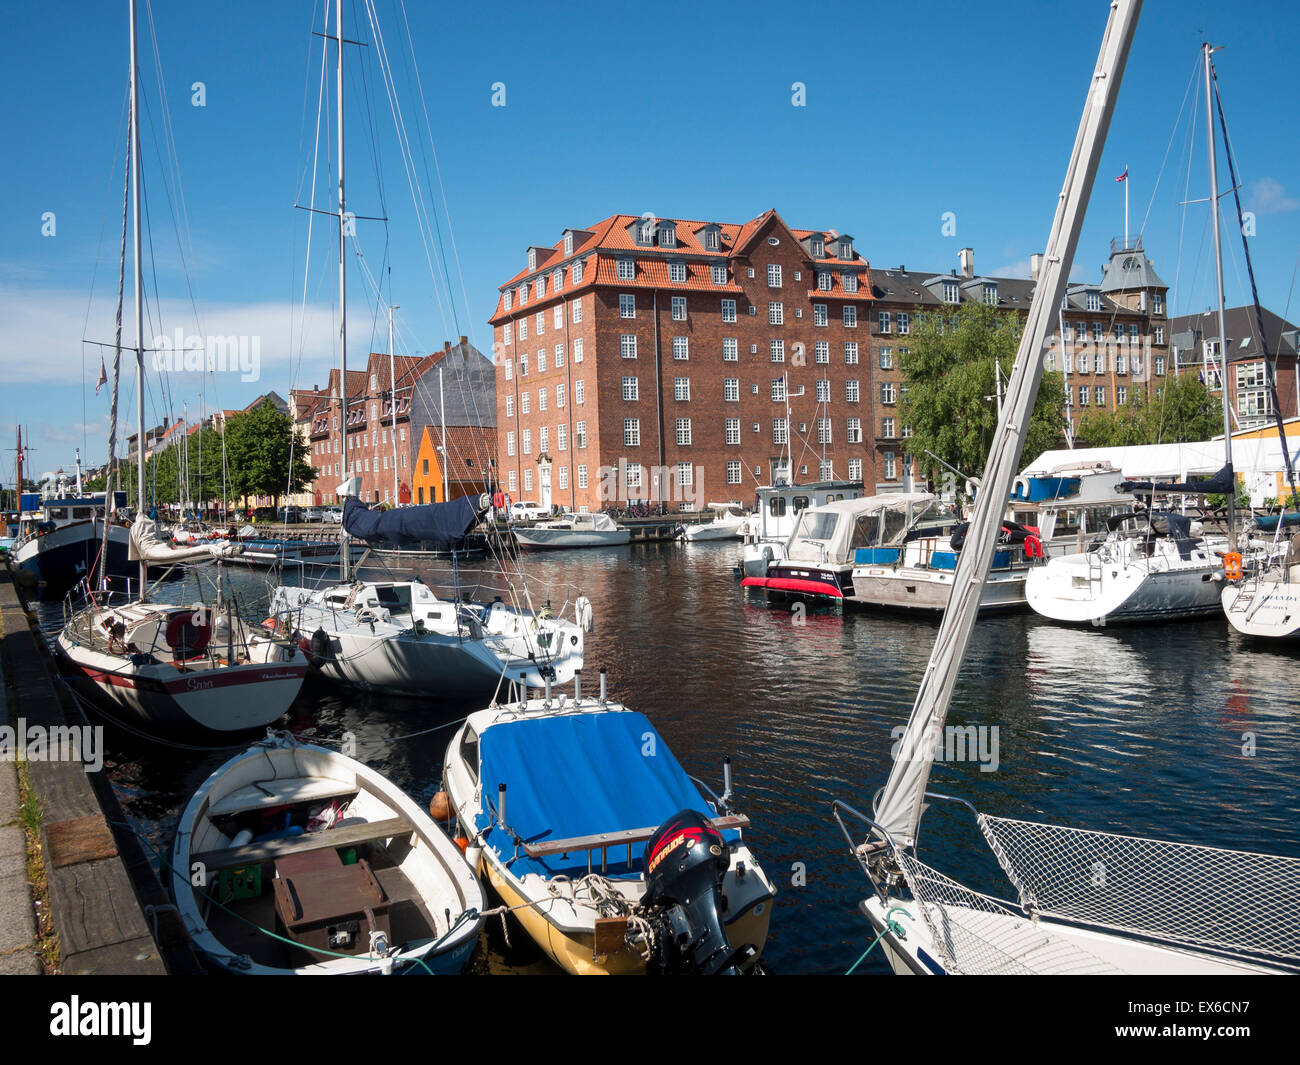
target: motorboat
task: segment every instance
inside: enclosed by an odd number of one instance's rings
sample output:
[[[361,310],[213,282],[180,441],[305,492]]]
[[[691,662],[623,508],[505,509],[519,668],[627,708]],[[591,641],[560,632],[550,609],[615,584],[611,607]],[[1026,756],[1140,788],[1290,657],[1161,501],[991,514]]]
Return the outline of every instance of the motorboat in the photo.
[[[744,526],[741,564],[737,572],[740,577],[765,577],[771,563],[784,557],[785,548],[799,515],[810,507],[862,497],[863,486],[861,481],[825,481],[798,485],[783,483],[757,488],[755,511]]]
[[[442,783],[472,863],[543,952],[567,972],[575,974],[628,974],[650,972],[726,973],[753,968],[766,941],[775,889],[741,836],[749,819],[732,812],[729,767],[723,793],[717,796],[685,771],[646,717],[605,696],[604,672],[596,699],[582,694],[580,677],[573,693],[495,704],[470,716],[448,744]]]
[[[688,542],[699,542],[738,539],[742,538],[752,517],[739,503],[709,503],[708,507],[714,514],[710,521],[682,526],[682,537]]]
[[[473,951],[483,922],[483,891],[459,848],[421,808],[389,780],[352,757],[274,733],[216,769],[189,800],[178,823],[170,860],[170,891],[194,946],[211,967],[228,973],[263,975],[449,974],[461,972]]]
[[[555,518],[538,522],[530,526],[513,526],[513,533],[520,548],[527,550],[539,550],[615,546],[624,545],[630,542],[630,530],[617,524],[609,515],[602,513],[566,512]]]

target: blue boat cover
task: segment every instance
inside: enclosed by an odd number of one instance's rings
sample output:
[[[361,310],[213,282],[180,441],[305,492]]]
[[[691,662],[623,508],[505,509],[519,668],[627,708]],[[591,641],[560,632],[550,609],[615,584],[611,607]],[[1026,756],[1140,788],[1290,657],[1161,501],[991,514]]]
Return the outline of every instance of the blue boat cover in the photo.
[[[1186,482],[1163,482],[1124,480],[1115,486],[1117,491],[1150,493],[1155,492],[1163,492],[1185,494],[1226,494],[1235,493],[1237,484],[1232,465],[1227,464],[1209,478],[1191,478]]]
[[[344,503],[343,526],[350,535],[371,542],[412,543],[424,541],[452,543],[462,540],[475,525],[490,503],[490,497],[472,494],[443,503],[426,504],[375,512],[355,497],[349,496]]]
[[[716,816],[646,717],[634,711],[607,711],[502,722],[485,729],[480,738],[480,776],[485,804],[496,810],[500,783],[507,784],[506,823],[523,842],[531,843],[658,826],[684,808]],[[588,857],[586,850],[529,859],[521,845],[509,869],[518,878],[530,872],[544,876],[586,874]],[[632,868],[627,867],[627,845],[609,848],[606,876],[635,879],[640,874],[645,843],[632,844]],[[485,845],[508,859],[516,851],[511,837],[496,826],[485,837]],[[601,871],[601,853],[592,854],[592,871]],[[735,831],[723,834],[735,839]]]

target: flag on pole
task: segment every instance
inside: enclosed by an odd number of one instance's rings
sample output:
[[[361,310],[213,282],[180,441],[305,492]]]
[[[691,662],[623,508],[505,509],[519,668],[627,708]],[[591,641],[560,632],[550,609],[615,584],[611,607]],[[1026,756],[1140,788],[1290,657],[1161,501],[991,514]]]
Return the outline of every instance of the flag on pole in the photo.
[[[1119,176],[1114,179],[1117,182],[1123,182],[1127,180],[1128,174],[1128,168],[1126,165],[1125,171]]]
[[[107,379],[106,370],[102,354],[101,355],[101,366],[97,382],[95,388],[95,394],[98,395],[100,388],[107,383]]]

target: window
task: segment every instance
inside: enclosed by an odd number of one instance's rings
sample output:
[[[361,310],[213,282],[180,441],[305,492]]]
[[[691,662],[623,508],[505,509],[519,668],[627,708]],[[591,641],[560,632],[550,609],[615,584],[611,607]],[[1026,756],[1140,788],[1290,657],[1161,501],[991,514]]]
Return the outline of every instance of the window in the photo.
[[[891,313],[886,311],[880,311],[878,314],[878,332],[887,334],[891,332]]]
[[[1140,333],[1138,324],[1132,323],[1128,325],[1128,336],[1130,343],[1139,340]]]
[[[1140,353],[1136,351],[1130,355],[1130,366],[1131,372],[1135,375],[1141,374],[1142,368],[1142,358]]]
[[[856,328],[857,324],[857,310],[856,306],[848,305],[843,308],[843,325],[847,328]],[[907,331],[902,329],[900,320],[900,333]],[[901,320],[905,316],[900,315]]]
[[[584,489],[588,488],[588,467],[581,464],[577,466],[577,488]]]
[[[575,448],[581,449],[585,449],[586,445],[586,426],[585,421],[577,421],[574,426],[574,440]]]
[[[518,324],[519,328],[518,337],[520,341],[526,340],[528,337],[528,324],[527,319],[521,319]]]
[[[552,287],[553,291],[557,291],[562,288],[563,280],[563,268],[557,268],[552,273]]]
[[[1128,396],[1128,388],[1124,386],[1117,386],[1116,395],[1117,406],[1123,406],[1127,404]]]
[[[814,304],[813,309],[814,327],[824,327],[828,325],[828,309],[826,304]]]
[[[726,468],[726,484],[738,484],[742,483],[742,473],[741,462],[737,460],[727,461]]]
[[[848,476],[850,480],[857,481],[861,481],[862,477],[862,459],[848,459]]]
[[[1105,358],[1105,353],[1099,351],[1094,354],[1094,373],[1106,373]],[[1087,357],[1081,357],[1081,370],[1085,367],[1082,359]]]
[[[856,293],[858,290],[858,277],[857,273],[847,272],[842,275],[843,288],[846,293]]]
[[[622,379],[622,399],[626,401],[637,401],[639,398],[639,393],[638,378],[634,376],[624,376]]]
[[[676,241],[675,226],[670,223],[661,223],[660,230],[660,238],[659,242],[661,247],[676,247]]]
[[[639,419],[624,419],[623,424],[623,440],[625,446],[640,446],[640,436]]]
[[[677,418],[675,421],[675,433],[677,445],[682,446],[690,445],[692,442],[691,419],[687,418]]]
[[[531,429],[524,429],[521,434],[522,446],[522,453],[525,455],[531,454]]]
[[[514,456],[516,449],[516,436],[515,432],[511,431],[507,433],[507,456]],[[425,460],[425,464],[427,468],[427,461]]]
[[[565,348],[563,344],[557,344],[554,349],[554,364],[557,369],[564,367],[565,355]]]
[[[706,250],[719,250],[719,231],[715,228],[707,228],[704,232],[703,244]]]
[[[507,311],[511,311],[513,304],[513,290],[506,290],[504,294],[504,309]]]
[[[557,330],[563,328],[564,322],[564,308],[562,304],[556,304],[553,310],[553,328]]]
[[[545,311],[539,311],[536,315],[535,319],[536,333],[539,337],[544,333],[545,323]]]
[[[546,353],[544,349],[539,349],[537,353],[537,371],[539,374],[545,372],[546,368]]]
[[[681,487],[690,486],[693,482],[693,468],[691,464],[687,462],[679,462],[677,465],[677,485]]]
[[[505,402],[505,415],[508,419],[514,417],[514,397],[507,394]]]
[[[892,405],[896,402],[896,387],[894,383],[890,382],[885,382],[880,385],[881,404]]]
[[[1116,355],[1115,366],[1116,373],[1121,375],[1127,373],[1127,360],[1125,355],[1121,353]]]
[[[880,368],[884,370],[888,370],[893,368],[893,352],[891,347],[883,347],[879,349],[879,358]]]
[[[1101,295],[1096,292],[1088,292],[1086,296],[1086,309],[1091,312],[1098,312],[1102,310]]]
[[[1165,343],[1164,338],[1164,327],[1158,325],[1153,327],[1153,342],[1158,345],[1162,345]]]
[[[627,487],[630,489],[640,490],[642,486],[642,466],[638,463],[629,463],[625,468],[625,479]]]
[[[582,338],[577,338],[573,340],[574,363],[581,363],[583,360],[583,352],[584,346]]]
[[[860,400],[859,380],[848,380],[846,383],[846,402],[853,403],[858,403]]]
[[[770,393],[772,402],[786,402],[786,384],[784,376],[779,378],[770,379]]]
[[[862,443],[862,438],[861,419],[857,417],[851,417],[847,419],[847,442],[851,444],[858,444]]]
[[[674,262],[669,264],[669,273],[670,283],[679,284],[685,283],[687,279],[687,271],[686,264],[682,262]]]
[[[617,262],[617,268],[616,275],[618,280],[631,280],[635,279],[635,265],[633,260],[629,259],[619,259]]]
[[[845,363],[851,365],[858,364],[859,360],[858,344],[855,342],[845,342],[844,347]]]
[[[548,452],[549,448],[549,426],[542,426],[539,430],[539,452],[544,453]]]
[[[897,330],[899,334],[908,334],[910,331],[910,314],[900,311],[897,315]]]
[[[719,264],[715,264],[711,266],[711,276],[713,284],[722,285],[727,283],[727,269],[725,265]],[[716,240],[716,234],[713,235]]]
[[[739,381],[735,378],[726,378],[724,381],[724,402],[739,402]]]
[[[1080,406],[1088,406],[1090,391],[1088,386],[1079,386],[1078,391],[1078,401]]]
[[[564,383],[557,383],[555,392],[556,404],[557,409],[565,407],[566,393],[566,387]]]
[[[827,379],[820,379],[816,381],[816,399],[818,403],[829,402],[830,398],[830,381]]]
[[[774,444],[783,445],[788,442],[788,435],[787,422],[785,418],[774,418],[772,421],[772,435]]]
[[[895,419],[892,417],[884,417],[881,423],[881,437],[889,439],[895,438]]]
[[[1156,356],[1154,359],[1154,372],[1157,376],[1161,376],[1165,375],[1165,358],[1162,356]]]
[[[508,489],[511,494],[517,493],[517,476],[516,471],[512,470],[508,472]]]
[[[825,256],[825,250],[824,239],[819,236],[814,236],[811,241],[811,254],[813,258],[821,258]]]
[[[572,313],[571,317],[574,324],[581,323],[583,319],[582,304],[580,300],[575,300],[571,305],[572,309]]]
[[[539,411],[547,411],[547,388],[539,388],[538,393],[538,407]]]
[[[769,356],[770,362],[777,363],[783,363],[785,359],[784,339],[771,339],[769,342]]]
[[[724,323],[735,323],[737,320],[737,301],[734,299],[723,299],[721,302],[721,318]]]
[[[525,392],[520,395],[520,412],[525,415],[530,413],[530,393]]]
[[[620,353],[622,358],[629,359],[633,359],[637,357],[637,337],[633,334],[622,334],[620,337]]]
[[[722,345],[723,356],[723,361],[727,361],[734,362],[738,361],[738,343],[736,338],[723,338]]]
[[[832,443],[831,418],[817,418],[817,435],[819,444],[827,444]]]
[[[672,296],[671,301],[672,320],[677,321],[685,321],[687,318],[687,301],[685,296]]]
[[[533,489],[533,472],[531,468],[525,468],[523,476],[523,487],[525,493],[531,493]]]
[[[1164,296],[1158,292],[1153,295],[1153,313],[1158,314],[1164,314]]]
[[[1105,406],[1106,402],[1106,388],[1103,386],[1097,386],[1094,390],[1094,401],[1097,406]]]
[[[817,273],[817,287],[819,291],[831,291],[832,285],[832,276],[830,271],[826,270],[819,270]]]
[[[885,480],[895,480],[897,475],[895,453],[891,451],[882,452],[882,457],[883,475]]]
[[[1088,332],[1088,322],[1076,322],[1075,329],[1075,338],[1076,342],[1082,342],[1086,341]],[[1066,323],[1066,330],[1068,335],[1069,327],[1069,323]]]
[[[768,302],[769,322],[770,325],[783,325],[783,304],[780,302]]]
[[[676,336],[672,338],[672,343],[673,359],[681,361],[689,359],[689,338],[685,336]]]
[[[685,402],[690,400],[690,382],[689,378],[683,377],[676,377],[674,380],[674,400]]]
[[[997,288],[996,284],[985,283],[983,287],[983,301],[986,305],[993,306],[997,306],[998,302]]]
[[[527,302],[529,285],[526,283],[520,285],[518,291],[518,301],[521,305]]]
[[[568,489],[569,471],[568,466],[561,466],[558,470],[558,487],[561,489]],[[563,445],[561,445],[559,450],[564,450]]]
[[[581,379],[574,383],[575,392],[574,395],[575,404],[580,405],[584,404],[585,400],[585,381]]]
[[[725,443],[728,445],[740,445],[740,418],[727,418],[725,421]]]
[[[1092,325],[1092,338],[1094,342],[1099,342],[1103,339],[1104,327],[1101,322],[1094,322]]]
[[[829,342],[825,341],[816,341],[814,346],[815,348],[815,364],[825,365],[829,363]]]
[[[779,264],[769,264],[767,267],[767,281],[768,287],[782,287],[782,266]]]
[[[584,267],[583,261],[579,260],[572,265],[572,281],[575,285],[582,281],[583,277]]]
[[[634,294],[619,294],[619,317],[629,319],[635,318],[635,298]]]
[[[943,302],[950,304],[958,304],[960,301],[960,294],[959,283],[955,281],[944,281],[942,288],[942,296]]]

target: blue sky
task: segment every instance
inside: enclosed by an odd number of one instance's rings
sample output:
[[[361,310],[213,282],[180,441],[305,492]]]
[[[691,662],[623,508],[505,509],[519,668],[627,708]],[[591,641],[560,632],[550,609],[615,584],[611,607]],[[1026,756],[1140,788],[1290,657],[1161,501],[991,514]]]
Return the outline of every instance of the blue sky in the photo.
[[[953,268],[960,246],[974,247],[976,272],[1027,275],[1029,256],[1044,244],[1108,9],[1104,0],[1055,4],[437,4],[373,0],[386,49],[375,48],[364,3],[345,0],[345,32],[373,46],[348,49],[348,204],[358,215],[388,215],[388,224],[361,221],[349,259],[349,365],[387,344],[379,304],[398,303],[398,351],[427,351],[465,332],[486,351],[496,287],[523,266],[525,248],[618,211],[741,222],[774,206],[792,226],[847,230],[874,267]],[[241,407],[262,391],[323,382],[335,355],[336,278],[331,220],[318,215],[307,258],[308,201],[320,80],[323,3],[233,1],[219,6],[141,1],[144,146],[153,255],[146,263],[153,316],[146,332],[258,337],[261,376],[174,374],[169,391],[150,378],[149,422],[203,406]],[[83,440],[92,463],[106,456],[107,389],[94,396],[99,354],[81,341],[112,339],[120,216],[126,70],[126,2],[9,5],[6,36],[17,43],[0,75],[9,107],[4,111],[0,267],[0,447],[11,448],[16,420],[31,428],[36,472],[68,465]],[[1213,301],[1207,206],[1178,206],[1207,194],[1199,77],[1185,101],[1202,34],[1225,47],[1216,57],[1247,208],[1257,215],[1252,253],[1264,305],[1299,315],[1291,289],[1300,244],[1299,115],[1286,104],[1299,16],[1289,5],[1147,1],[1080,246],[1075,276],[1098,277],[1112,237],[1123,232],[1123,186],[1111,180],[1129,166],[1130,220],[1169,285],[1174,313],[1203,309]],[[445,245],[426,252],[378,67],[387,54],[421,183]],[[181,267],[149,20],[153,20],[188,222],[187,269]],[[332,207],[332,66],[315,205]],[[1247,299],[1240,243],[1229,238],[1225,275],[1229,304]],[[408,22],[446,201],[424,179],[434,171],[404,21]],[[388,278],[378,301],[364,281],[357,248],[372,274]],[[134,424],[133,382],[126,380],[120,417]],[[0,451],[0,478],[12,478],[12,451]],[[805,85],[806,107],[792,106],[793,83]],[[940,233],[944,212],[955,213],[956,235]],[[193,83],[204,83],[205,107],[192,106]],[[506,107],[492,107],[494,84],[504,83]],[[55,235],[42,235],[45,212],[54,212]],[[129,282],[124,339],[132,340]]]

